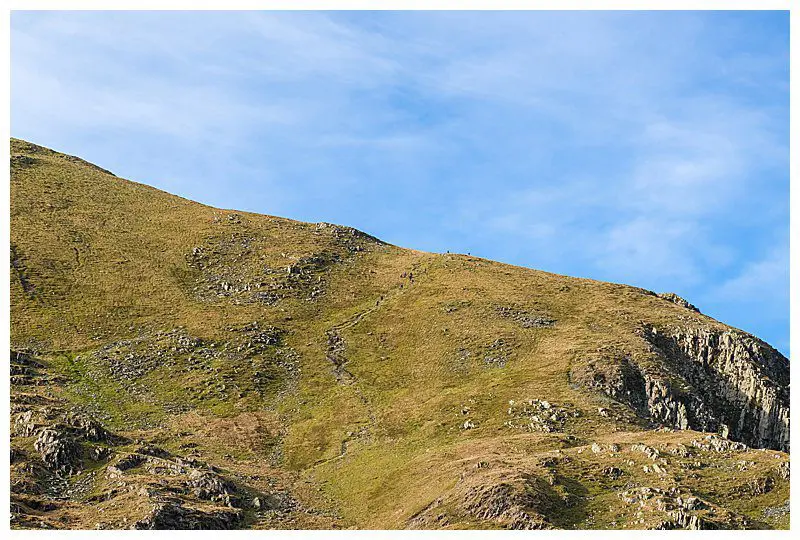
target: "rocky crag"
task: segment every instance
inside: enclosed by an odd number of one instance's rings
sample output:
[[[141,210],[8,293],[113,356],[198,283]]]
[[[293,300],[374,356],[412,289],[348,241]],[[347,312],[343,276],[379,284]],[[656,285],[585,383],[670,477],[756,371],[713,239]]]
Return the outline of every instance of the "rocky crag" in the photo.
[[[589,361],[571,372],[574,380],[587,387],[597,389],[631,407],[640,415],[658,425],[681,429],[718,432],[727,438],[743,442],[752,447],[789,451],[789,362],[783,355],[762,341],[738,331],[706,328],[675,328],[659,331],[656,327],[645,325],[640,333],[651,354],[640,361],[627,356]]]

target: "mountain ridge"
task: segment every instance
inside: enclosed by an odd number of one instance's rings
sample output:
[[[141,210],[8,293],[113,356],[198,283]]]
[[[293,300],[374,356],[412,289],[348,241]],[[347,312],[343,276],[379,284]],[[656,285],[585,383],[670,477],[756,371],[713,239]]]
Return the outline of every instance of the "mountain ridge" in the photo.
[[[280,218],[275,215],[229,208],[220,208],[208,203],[199,202],[184,196],[175,194],[160,188],[155,187],[149,184],[119,177],[110,171],[74,155],[61,153],[48,148],[19,138],[11,137],[12,148],[15,143],[26,149],[26,151],[35,153],[44,151],[55,157],[60,157],[72,162],[79,162],[127,182],[152,189],[162,194],[195,204],[222,211],[272,218]],[[488,260],[500,264],[543,272],[556,276],[569,277],[619,285],[624,285],[638,289],[700,312],[701,311],[676,293],[670,292],[658,293],[654,291],[640,287],[625,284],[621,282],[606,281],[593,278],[571,276],[501,261],[497,261],[478,256],[473,258]],[[355,230],[359,234],[369,237],[381,243],[398,247],[403,247],[386,241],[358,228],[321,221],[304,221],[283,217],[279,219],[310,225],[319,225],[337,227],[344,227]],[[426,252],[412,248],[404,247],[410,250],[433,254],[442,254],[437,252]],[[22,153],[12,154],[12,163],[15,156],[24,157]]]
[[[464,255],[427,253],[393,246],[353,228],[213,208],[123,179],[78,158],[11,139],[11,345],[18,362],[12,372],[12,450],[19,453],[11,475],[21,487],[11,494],[18,526],[116,527],[177,528],[303,527],[600,528],[692,527],[767,528],[789,525],[782,497],[788,497],[788,401],[788,360],[760,339],[707,317],[682,298],[628,286],[553,274]],[[716,469],[759,485],[748,501]],[[67,492],[82,481],[85,486],[59,503],[41,494],[60,485]],[[102,497],[112,520],[88,510],[87,497]],[[640,501],[641,515],[629,513],[627,499]],[[230,441],[219,440],[219,428],[239,434]],[[745,456],[754,464],[739,471],[735,464]],[[598,477],[590,472],[601,464],[610,471]],[[709,481],[721,492],[706,493]]]

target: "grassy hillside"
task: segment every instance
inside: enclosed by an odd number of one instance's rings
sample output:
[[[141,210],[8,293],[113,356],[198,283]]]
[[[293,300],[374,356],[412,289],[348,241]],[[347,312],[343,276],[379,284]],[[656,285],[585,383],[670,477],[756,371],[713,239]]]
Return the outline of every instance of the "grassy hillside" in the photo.
[[[11,349],[31,355],[30,378],[12,381],[12,423],[32,409],[48,425],[48,407],[91,417],[120,437],[100,460],[77,459],[79,471],[46,472],[33,433],[16,430],[11,443],[21,457],[11,468],[17,527],[127,527],[146,516],[157,496],[117,486],[106,470],[127,455],[142,455],[141,444],[213,465],[248,502],[235,504],[238,527],[479,527],[639,528],[698,524],[725,527],[787,527],[788,453],[742,448],[721,438],[716,450],[696,431],[667,432],[636,408],[575,380],[576,370],[592,362],[612,364],[623,357],[644,367],[656,362],[652,346],[642,336],[642,327],[727,332],[731,329],[683,305],[633,287],[562,276],[463,255],[426,253],[392,246],[351,228],[210,208],[118,177],[83,161],[23,141],[11,139]],[[143,474],[124,473],[125,486],[167,485],[152,466]],[[213,515],[206,498],[172,486],[184,506]],[[296,501],[263,509],[253,498]],[[28,480],[22,470],[42,461],[41,471]]]

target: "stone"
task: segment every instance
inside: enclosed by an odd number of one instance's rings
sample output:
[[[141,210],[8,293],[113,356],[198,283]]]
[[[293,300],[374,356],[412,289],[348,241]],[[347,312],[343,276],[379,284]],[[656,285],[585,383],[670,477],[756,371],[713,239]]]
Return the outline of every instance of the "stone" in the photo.
[[[131,528],[138,530],[226,530],[236,528],[242,519],[242,511],[237,509],[206,511],[184,507],[178,499],[155,504],[148,516],[134,524]]]
[[[189,480],[187,484],[197,498],[207,500],[222,500],[235,492],[234,486],[228,481],[216,474],[206,471],[192,470],[189,474]]]
[[[737,330],[706,327],[691,327],[660,329],[644,323],[639,334],[652,352],[646,365],[625,355],[607,359],[600,350],[596,360],[589,359],[571,370],[569,378],[578,384],[601,391],[610,397],[626,404],[638,414],[663,427],[722,433],[730,439],[754,448],[768,448],[789,452],[789,361],[781,353],[755,337]]]
[[[668,301],[695,312],[700,314],[700,310],[696,307],[683,298],[674,293],[661,293],[656,295],[658,297]]]
[[[49,469],[72,474],[78,471],[82,452],[79,444],[71,437],[62,430],[52,427],[47,427],[40,431],[34,444],[34,449],[40,453],[42,460]]]
[[[778,476],[783,480],[790,480],[790,467],[789,462],[782,462],[778,467]]]

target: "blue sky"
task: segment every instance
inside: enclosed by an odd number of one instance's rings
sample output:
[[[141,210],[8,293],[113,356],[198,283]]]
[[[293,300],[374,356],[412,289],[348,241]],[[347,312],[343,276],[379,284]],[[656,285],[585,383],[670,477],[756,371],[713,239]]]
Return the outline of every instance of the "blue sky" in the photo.
[[[294,218],[352,225],[395,244],[424,250],[461,252],[554,272],[630,284],[683,295],[709,315],[757,335],[789,354],[789,18],[787,12],[246,12],[217,13],[79,12],[16,12],[12,14],[12,135],[86,158],[123,176],[208,204]]]

